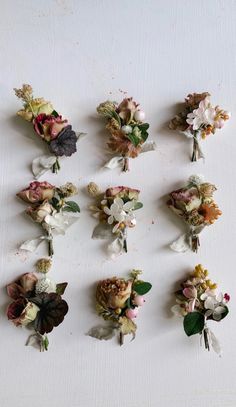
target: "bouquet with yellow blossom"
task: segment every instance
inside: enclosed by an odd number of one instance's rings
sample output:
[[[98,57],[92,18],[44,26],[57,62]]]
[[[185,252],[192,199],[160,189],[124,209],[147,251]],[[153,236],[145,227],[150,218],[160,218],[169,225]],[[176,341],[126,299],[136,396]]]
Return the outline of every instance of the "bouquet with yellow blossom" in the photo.
[[[171,244],[171,249],[178,252],[184,252],[190,250],[197,252],[199,245],[200,247],[199,235],[205,227],[213,224],[219,217],[222,213],[219,209],[213,198],[213,194],[216,190],[216,187],[212,184],[205,182],[203,177],[198,175],[192,175],[189,179],[187,185],[184,187],[174,191],[169,194],[169,198],[166,205],[188,224],[189,231]]]
[[[108,321],[107,326],[99,326],[91,329],[88,334],[89,335],[98,339],[103,339],[107,340],[112,338],[118,331],[120,345],[123,344],[125,335],[131,334],[134,340],[137,327],[133,320],[136,318],[141,307],[145,302],[144,296],[149,292],[152,286],[149,282],[146,282],[139,279],[141,271],[137,270],[133,270],[130,274],[130,278],[128,279],[114,277],[103,280],[98,283],[96,293],[96,306],[98,315],[102,316],[104,320]]]
[[[231,297],[226,293],[224,294],[216,292],[217,284],[213,283],[208,277],[208,271],[203,266],[199,264],[195,268],[192,274],[181,284],[181,288],[175,293],[176,299],[176,304],[172,308],[173,313],[176,315],[184,318],[183,324],[185,333],[186,333],[188,337],[199,333],[204,340],[206,350],[210,350],[211,346],[216,353],[220,354],[221,350],[220,345],[214,334],[209,328],[207,324],[208,321],[214,321],[219,322],[227,316],[229,311],[227,305]]]
[[[23,101],[23,108],[17,112],[18,115],[27,121],[32,123],[36,133],[42,140],[48,144],[50,155],[44,155],[33,160],[32,165],[32,171],[35,177],[38,178],[49,169],[51,169],[53,173],[57,173],[60,168],[59,157],[70,156],[77,151],[76,143],[83,133],[76,133],[72,128],[67,119],[62,118],[62,116],[58,114],[51,103],[41,98],[33,98],[33,90],[31,86],[27,84],[23,84],[21,89],[14,89],[16,96]]]
[[[205,138],[211,134],[215,134],[217,129],[222,129],[225,123],[231,116],[230,112],[223,110],[219,106],[213,107],[210,100],[210,94],[207,92],[199,94],[197,93],[189,94],[185,100],[183,111],[178,114],[170,121],[169,128],[173,130],[178,130],[193,141],[193,149],[191,161],[196,161],[200,158],[205,158],[200,146],[200,140]]]
[[[107,144],[109,148],[115,155],[109,162],[105,164],[105,167],[112,169],[121,166],[123,171],[129,171],[129,158],[136,158],[141,153],[153,150],[155,149],[155,143],[151,141],[147,143],[149,124],[145,122],[145,113],[133,99],[134,98],[126,98],[119,104],[116,102],[107,101],[100,104],[97,108],[97,112],[106,119],[107,123],[106,128],[110,133],[110,137]]]

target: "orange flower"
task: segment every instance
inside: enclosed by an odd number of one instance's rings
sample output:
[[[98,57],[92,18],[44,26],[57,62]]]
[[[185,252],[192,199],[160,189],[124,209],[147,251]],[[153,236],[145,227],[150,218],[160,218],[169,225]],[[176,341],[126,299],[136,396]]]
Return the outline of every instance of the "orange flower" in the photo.
[[[122,130],[113,130],[112,135],[109,140],[108,145],[108,146],[111,150],[124,156],[133,158],[137,157],[141,150],[141,146],[135,147],[133,144],[125,135]]]
[[[212,224],[215,222],[222,213],[219,209],[217,205],[215,203],[211,203],[209,204],[202,204],[198,211],[204,218],[205,223]]]

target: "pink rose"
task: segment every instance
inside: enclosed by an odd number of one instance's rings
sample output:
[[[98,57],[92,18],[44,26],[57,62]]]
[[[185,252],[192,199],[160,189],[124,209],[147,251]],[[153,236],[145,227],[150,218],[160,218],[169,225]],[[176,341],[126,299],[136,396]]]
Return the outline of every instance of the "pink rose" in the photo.
[[[47,199],[48,200],[52,199],[54,195],[55,186],[54,186],[47,182],[46,181],[42,182],[35,181],[30,183],[29,187],[25,188],[16,195],[19,197],[24,201],[28,203],[40,203]]]
[[[7,292],[10,298],[16,300],[20,298],[23,294],[23,296],[30,292],[34,291],[38,279],[34,273],[24,273],[18,280],[11,284],[7,285]]]
[[[62,130],[67,126],[68,121],[66,120],[62,120],[62,116],[47,115],[43,113],[37,116],[34,120],[34,128],[37,134],[42,137],[42,138],[48,142],[49,142],[57,137]]]
[[[39,307],[33,303],[32,303],[28,301],[24,298],[19,298],[8,306],[7,311],[7,315],[8,319],[12,321],[16,326],[25,326],[34,321],[36,317],[39,310]]]
[[[117,109],[117,111],[119,115],[124,121],[125,123],[129,123],[133,118],[134,114],[137,109],[139,105],[135,102],[134,102],[132,98],[125,98],[120,104]]]
[[[29,207],[26,211],[26,212],[32,219],[34,221],[38,223],[42,223],[46,216],[52,214],[53,210],[53,207],[46,201],[40,205],[36,207]]]

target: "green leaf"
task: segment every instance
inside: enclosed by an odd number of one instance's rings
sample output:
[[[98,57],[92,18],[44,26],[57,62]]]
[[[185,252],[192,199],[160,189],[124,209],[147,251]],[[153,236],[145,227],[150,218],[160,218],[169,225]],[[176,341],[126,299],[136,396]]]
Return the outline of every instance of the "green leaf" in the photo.
[[[63,295],[65,291],[68,284],[67,282],[63,282],[65,283],[60,283],[56,285],[56,293],[60,295]]]
[[[198,312],[191,312],[184,317],[184,319],[183,323],[185,332],[187,335],[187,336],[191,336],[195,334],[203,332],[205,321],[204,315]]]
[[[146,132],[148,129],[149,128],[149,124],[148,123],[144,123],[138,126],[139,128],[142,132]]]
[[[53,197],[51,200],[51,203],[54,208],[58,211],[60,208],[59,204],[59,200],[57,198]]]
[[[112,110],[112,115],[117,122],[118,122],[120,127],[121,127],[121,120],[117,112],[114,110],[113,112]]]
[[[76,202],[72,201],[66,201],[66,206],[63,207],[63,211],[70,212],[80,212],[80,208]]]
[[[142,132],[141,135],[143,141],[145,142],[146,141],[148,137],[148,133],[145,131],[146,132]]]
[[[127,134],[126,136],[132,143],[136,148],[138,146],[140,142],[140,138],[136,136],[132,133],[131,134]]]
[[[142,208],[143,206],[144,205],[140,202],[136,202],[134,207],[133,210],[137,210]]]
[[[144,295],[150,291],[152,287],[152,285],[148,282],[141,281],[137,281],[133,286],[133,289],[136,293],[140,295]]]
[[[56,112],[58,111],[52,110],[54,111],[50,114],[53,115],[54,117],[58,117],[60,115]]]
[[[229,311],[228,307],[227,306],[223,306],[225,307],[225,312],[221,314],[222,318],[221,316],[221,321],[223,319],[228,315]]]

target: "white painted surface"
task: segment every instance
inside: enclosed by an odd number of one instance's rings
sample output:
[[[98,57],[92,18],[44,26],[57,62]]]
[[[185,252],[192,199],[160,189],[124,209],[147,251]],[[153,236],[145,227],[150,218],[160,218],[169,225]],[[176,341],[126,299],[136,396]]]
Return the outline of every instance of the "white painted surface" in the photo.
[[[236,2],[232,0],[187,0],[73,1],[67,0],[13,1],[1,0],[1,111],[1,217],[0,328],[1,336],[0,359],[0,407],[217,407],[236,407],[235,374],[236,349],[235,342],[235,265],[236,261],[235,162],[236,61],[235,57],[236,35]],[[79,202],[82,208],[81,219],[68,233],[65,238],[59,237],[55,243],[56,252],[52,276],[58,281],[68,280],[70,286],[65,294],[71,309],[63,324],[50,335],[50,350],[42,355],[32,348],[23,347],[28,332],[16,328],[7,321],[4,311],[8,301],[4,286],[23,272],[31,271],[36,260],[44,251],[42,247],[37,255],[24,256],[16,254],[18,243],[37,234],[37,227],[23,216],[24,207],[15,197],[15,193],[31,181],[29,165],[34,157],[46,151],[24,122],[14,116],[20,105],[11,88],[20,86],[22,82],[31,83],[37,95],[51,100],[58,111],[68,117],[75,128],[87,132],[89,136],[80,143],[78,154],[64,161],[62,170],[57,177],[48,173],[47,180],[58,185],[71,180],[80,186]],[[222,359],[199,348],[198,337],[187,339],[180,322],[170,317],[171,295],[175,282],[200,262],[204,264],[221,287],[232,294],[231,313],[227,319],[214,327],[224,349]],[[142,268],[147,279],[153,282],[153,289],[139,317],[137,338],[132,344],[127,341],[121,349],[115,341],[99,342],[84,335],[99,320],[93,309],[93,297],[94,281],[113,275],[124,275],[133,267]],[[132,170],[128,175],[101,170],[106,139],[103,122],[97,119],[95,109],[98,103],[108,98],[122,100],[120,88],[141,103],[151,127],[150,136],[158,142],[158,152],[144,154],[132,162]],[[107,261],[102,250],[102,242],[89,239],[95,222],[86,208],[90,201],[83,191],[90,179],[100,183],[104,189],[109,185],[124,184],[141,189],[144,209],[138,213],[138,225],[129,235],[129,253],[114,262]],[[184,182],[191,173],[204,173],[207,179],[218,186],[216,199],[224,214],[216,224],[202,235],[202,246],[198,254],[174,254],[166,247],[181,231],[181,223],[165,207],[163,196]],[[184,138],[166,130],[166,122],[174,115],[176,103],[181,101],[189,92],[210,90],[213,102],[233,112],[233,117],[223,130],[202,143],[207,158],[206,163],[191,164],[188,160],[190,147]]]

